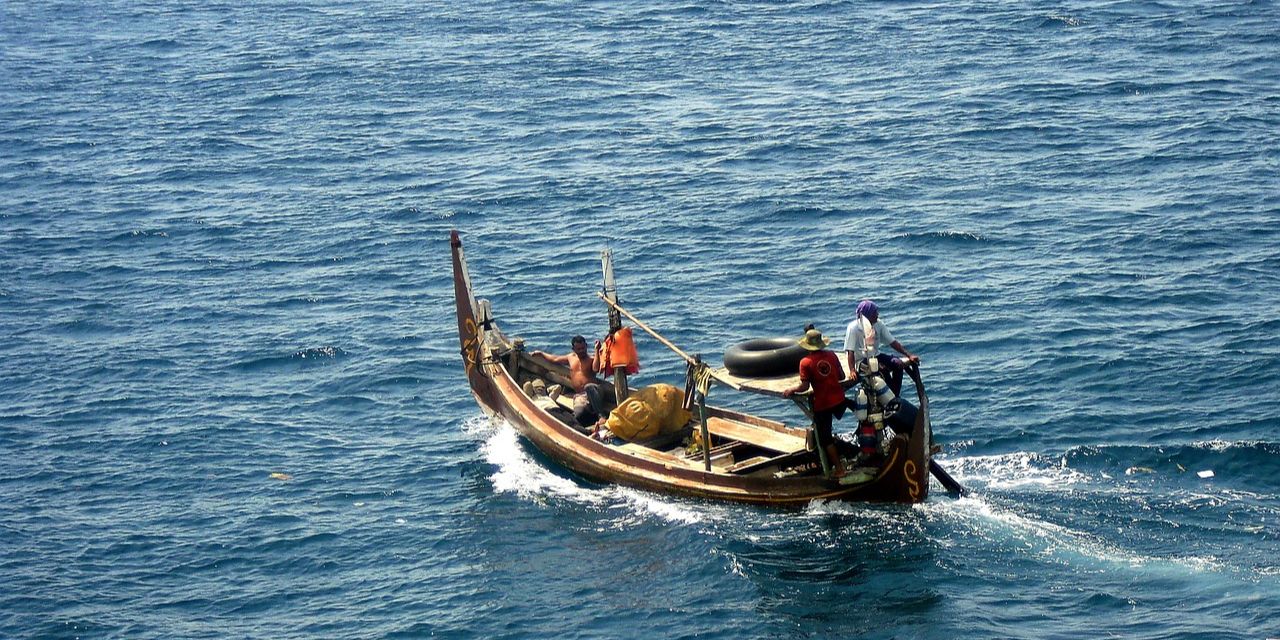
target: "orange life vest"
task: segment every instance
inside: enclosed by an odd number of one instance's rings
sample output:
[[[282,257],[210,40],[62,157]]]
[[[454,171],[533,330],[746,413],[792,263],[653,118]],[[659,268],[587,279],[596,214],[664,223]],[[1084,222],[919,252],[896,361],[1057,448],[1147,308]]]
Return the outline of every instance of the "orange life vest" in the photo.
[[[640,369],[637,351],[634,342],[631,328],[623,327],[606,338],[602,346],[600,355],[597,359],[597,368],[600,373],[610,374],[618,367],[624,367],[628,375],[637,373]]]

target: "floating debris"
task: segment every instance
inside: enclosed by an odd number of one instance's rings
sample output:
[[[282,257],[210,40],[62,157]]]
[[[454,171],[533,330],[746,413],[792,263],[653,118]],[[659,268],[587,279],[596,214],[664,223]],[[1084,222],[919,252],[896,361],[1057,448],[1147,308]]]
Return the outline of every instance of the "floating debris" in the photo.
[[[1198,477],[1205,479],[1214,477],[1215,473],[1211,470],[1203,470],[1198,472],[1197,473]]]
[[[1134,475],[1140,473],[1155,473],[1155,470],[1149,467],[1141,466],[1133,466],[1126,469],[1125,474],[1128,475]]]
[[[287,481],[292,479],[292,476],[290,474],[278,472],[272,472],[269,477],[272,479],[282,481]]]

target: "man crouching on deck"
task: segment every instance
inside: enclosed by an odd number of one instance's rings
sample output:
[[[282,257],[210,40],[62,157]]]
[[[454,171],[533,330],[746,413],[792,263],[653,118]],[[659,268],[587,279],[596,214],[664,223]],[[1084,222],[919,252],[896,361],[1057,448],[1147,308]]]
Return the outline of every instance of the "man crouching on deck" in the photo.
[[[594,376],[595,365],[593,356],[589,354],[586,339],[580,335],[575,335],[571,341],[571,353],[559,356],[536,350],[530,353],[531,356],[539,356],[551,362],[570,367],[570,380],[576,392],[574,399],[574,416],[580,426],[587,427],[595,426],[604,419],[605,411],[599,386],[600,380]]]
[[[801,347],[812,352],[803,357],[799,365],[800,383],[783,391],[783,396],[788,398],[797,393],[801,393],[813,386],[812,405],[814,426],[817,445],[826,452],[828,461],[834,466],[834,477],[841,478],[847,474],[835,443],[832,428],[832,420],[842,418],[848,403],[841,382],[845,375],[837,355],[825,348],[831,341],[815,329],[809,329],[799,343]]]

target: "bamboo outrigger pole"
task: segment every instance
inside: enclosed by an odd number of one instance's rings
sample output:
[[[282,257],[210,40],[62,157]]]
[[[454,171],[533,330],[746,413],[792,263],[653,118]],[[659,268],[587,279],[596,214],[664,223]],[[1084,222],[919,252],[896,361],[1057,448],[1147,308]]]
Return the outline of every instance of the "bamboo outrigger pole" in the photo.
[[[616,301],[610,299],[602,293],[596,294],[610,307],[629,319],[639,327],[678,355],[689,364],[697,364],[698,361],[652,329],[629,312],[618,305]]]

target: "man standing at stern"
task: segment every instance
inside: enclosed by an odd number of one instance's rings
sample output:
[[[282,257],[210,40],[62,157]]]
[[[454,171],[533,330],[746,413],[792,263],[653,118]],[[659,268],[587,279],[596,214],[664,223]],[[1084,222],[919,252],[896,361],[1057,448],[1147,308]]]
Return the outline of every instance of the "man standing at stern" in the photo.
[[[801,347],[811,352],[800,361],[799,368],[800,383],[783,391],[783,396],[788,398],[797,393],[802,393],[813,387],[812,405],[815,434],[818,447],[826,452],[827,460],[833,465],[835,478],[841,478],[847,474],[834,441],[832,426],[833,418],[841,419],[848,405],[841,382],[844,377],[844,372],[837,355],[825,348],[831,341],[815,329],[809,329],[799,343]]]

